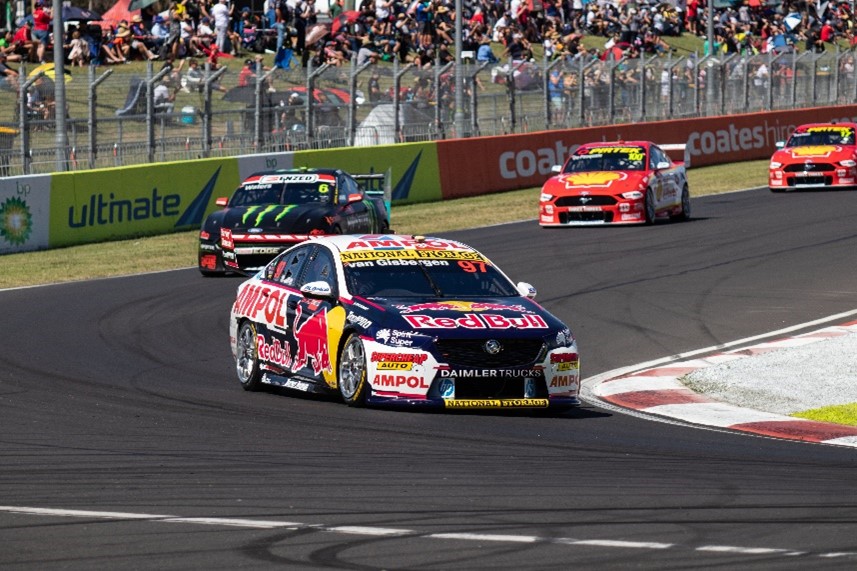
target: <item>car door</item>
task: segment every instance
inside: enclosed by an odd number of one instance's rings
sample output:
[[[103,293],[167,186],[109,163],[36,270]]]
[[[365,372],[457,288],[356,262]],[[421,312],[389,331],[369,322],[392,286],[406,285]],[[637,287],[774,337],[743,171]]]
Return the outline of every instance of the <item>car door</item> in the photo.
[[[318,245],[312,245],[306,261],[294,285],[297,291],[287,305],[290,338],[292,362],[290,372],[294,375],[319,381],[333,378],[333,363],[338,336],[331,335],[329,329],[341,329],[341,324],[329,322],[330,313],[337,298],[337,290],[335,264],[332,255],[328,249]],[[330,288],[331,296],[323,297],[302,294],[300,291],[303,286],[315,282],[325,282]],[[334,346],[329,342],[334,338]]]
[[[312,252],[313,245],[307,244],[292,249],[275,258],[264,270],[263,283],[274,287],[265,287],[262,293],[265,297],[259,299],[257,303],[261,309],[258,313],[259,326],[257,330],[260,359],[275,367],[283,373],[289,373],[293,363],[294,345],[291,332],[293,318],[290,314],[290,309],[297,301],[296,289],[299,277]]]
[[[362,189],[353,178],[345,174],[341,174],[338,178],[338,193],[337,197],[343,233],[369,233],[373,231],[372,220]]]
[[[656,207],[658,210],[676,205],[680,199],[677,187],[677,169],[673,168],[672,162],[664,151],[655,145],[651,145],[649,151],[649,168],[651,169],[655,183]],[[657,168],[664,163],[671,165],[667,168]]]

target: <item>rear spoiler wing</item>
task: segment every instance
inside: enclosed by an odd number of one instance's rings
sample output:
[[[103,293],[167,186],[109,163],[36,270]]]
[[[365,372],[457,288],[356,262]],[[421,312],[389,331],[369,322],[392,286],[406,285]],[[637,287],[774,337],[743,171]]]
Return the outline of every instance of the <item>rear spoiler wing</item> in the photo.
[[[352,177],[356,180],[367,196],[383,197],[387,214],[387,221],[389,226],[391,211],[392,189],[392,169],[388,168],[385,173],[376,173],[352,174]]]
[[[683,152],[683,161],[685,168],[691,168],[691,157],[686,144],[664,144],[662,145],[658,145],[661,149],[668,152],[672,151],[676,152],[681,151]]]

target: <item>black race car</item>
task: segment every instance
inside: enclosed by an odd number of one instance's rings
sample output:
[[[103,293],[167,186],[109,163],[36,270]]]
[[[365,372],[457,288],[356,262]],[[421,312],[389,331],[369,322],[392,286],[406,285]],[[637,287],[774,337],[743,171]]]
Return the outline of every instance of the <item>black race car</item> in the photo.
[[[215,203],[224,208],[207,216],[200,232],[198,263],[199,270],[205,276],[234,272],[248,274],[262,268],[281,251],[312,236],[332,234],[385,233],[389,231],[389,211],[390,191],[389,174],[352,175],[338,169],[301,169],[257,172],[244,180],[230,198],[218,198]]]

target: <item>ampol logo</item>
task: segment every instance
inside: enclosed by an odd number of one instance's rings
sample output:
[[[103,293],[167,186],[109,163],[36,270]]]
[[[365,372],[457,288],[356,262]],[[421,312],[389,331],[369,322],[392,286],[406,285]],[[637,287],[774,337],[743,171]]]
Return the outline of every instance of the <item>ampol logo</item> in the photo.
[[[621,181],[627,179],[627,174],[623,172],[607,171],[597,171],[593,172],[588,172],[569,174],[560,180],[565,183],[566,188],[582,187],[605,188],[609,187],[615,182]]]

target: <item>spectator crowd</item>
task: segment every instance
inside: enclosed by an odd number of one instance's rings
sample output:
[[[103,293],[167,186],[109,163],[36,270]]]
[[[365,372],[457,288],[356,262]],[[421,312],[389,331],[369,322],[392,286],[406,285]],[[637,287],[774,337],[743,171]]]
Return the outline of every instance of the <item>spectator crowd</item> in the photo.
[[[159,60],[174,70],[182,70],[183,60],[191,61],[185,71],[198,70],[198,60],[204,59],[215,68],[220,58],[272,51],[279,67],[317,65],[343,66],[356,57],[357,64],[398,61],[424,69],[453,61],[455,44],[455,2],[451,0],[355,0],[354,10],[345,10],[344,0],[331,0],[326,14],[318,12],[317,0],[265,0],[261,14],[238,8],[229,0],[161,0],[116,23],[101,21],[68,22],[63,42],[68,65],[119,64],[133,60]],[[535,45],[551,60],[601,59],[661,55],[672,51],[665,38],[691,34],[704,39],[704,54],[754,54],[795,50],[824,51],[840,40],[855,45],[855,26],[850,1],[790,0],[766,4],[763,0],[737,0],[727,7],[714,9],[714,44],[707,40],[708,20],[705,0],[463,0],[462,56],[474,62],[526,61],[535,57]],[[0,88],[17,89],[19,79],[16,65],[25,62],[39,63],[51,60],[53,14],[45,0],[36,0],[31,14],[0,34]],[[571,77],[551,76],[549,86],[556,94],[573,89]],[[369,101],[383,97],[375,74],[368,84]],[[244,82],[252,74],[257,58],[245,59]],[[584,37],[600,37],[596,48],[584,46]]]

